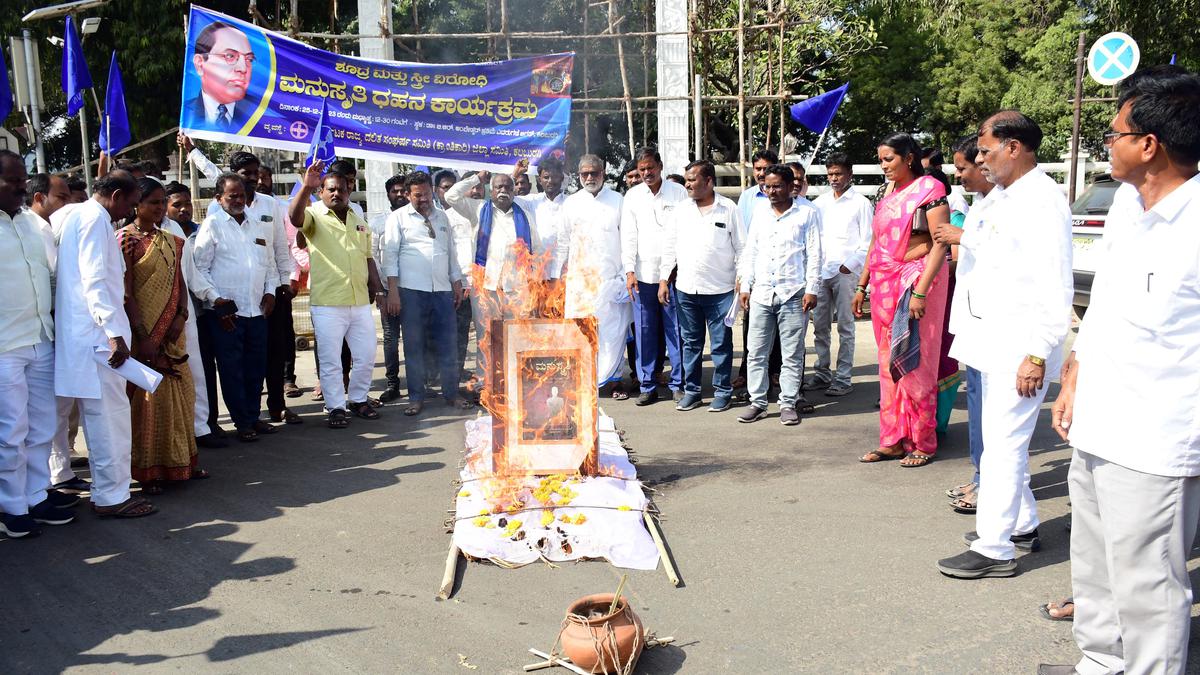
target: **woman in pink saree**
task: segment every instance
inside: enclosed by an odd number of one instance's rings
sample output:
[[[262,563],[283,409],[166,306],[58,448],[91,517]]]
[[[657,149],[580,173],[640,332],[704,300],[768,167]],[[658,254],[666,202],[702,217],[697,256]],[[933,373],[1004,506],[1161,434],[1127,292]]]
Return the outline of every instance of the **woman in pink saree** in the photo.
[[[904,467],[925,466],[936,454],[937,377],[948,284],[945,246],[931,241],[930,230],[949,219],[945,186],[922,171],[920,147],[909,134],[893,134],[878,145],[878,159],[892,190],[878,202],[873,223],[873,240],[853,303],[855,315],[861,317],[863,300],[869,287],[871,316],[880,362],[880,447],[865,454],[859,461],[870,463],[899,458]]]

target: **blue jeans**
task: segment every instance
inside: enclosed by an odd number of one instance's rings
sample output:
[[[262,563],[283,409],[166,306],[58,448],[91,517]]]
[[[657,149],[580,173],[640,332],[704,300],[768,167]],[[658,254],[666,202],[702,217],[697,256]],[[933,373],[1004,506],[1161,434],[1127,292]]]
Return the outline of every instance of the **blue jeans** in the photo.
[[[732,329],[724,324],[724,319],[734,299],[735,294],[731,291],[723,294],[690,294],[682,292],[677,293],[677,313],[682,339],[682,357],[684,373],[684,388],[686,392],[700,394],[702,389],[703,357],[706,329],[710,337],[713,368],[713,387],[715,396],[729,398],[732,394]]]
[[[233,329],[226,331],[215,312],[208,312],[203,318],[208,321],[223,395],[229,413],[238,431],[252,429],[261,415],[261,395],[266,372],[267,350],[267,317],[261,316],[250,318],[235,315]]]
[[[758,304],[752,300],[750,304],[750,324],[748,334],[749,365],[748,370],[748,389],[753,406],[763,409],[768,408],[767,395],[769,386],[768,363],[773,340],[777,334],[781,345],[781,363],[779,408],[795,408],[799,394],[805,355],[804,346],[809,314],[802,309],[804,290],[800,290],[782,304],[777,296],[772,298],[771,305]]]
[[[982,391],[981,372],[973,368],[966,367],[966,390],[968,413],[969,450],[971,459],[976,471],[972,482],[979,484],[980,478],[980,461],[983,450],[982,423]]]
[[[452,291],[429,292],[400,288],[402,306],[401,313],[406,376],[410,402],[423,402],[426,392],[426,374],[427,342],[430,338],[437,347],[437,364],[440,372],[443,398],[453,401],[457,396],[459,373],[457,367],[457,321]]]
[[[383,343],[386,385],[388,389],[400,390],[399,374],[399,346],[401,335],[401,315],[389,315],[385,312],[381,312],[380,317],[383,335]]]
[[[638,280],[634,315],[640,389],[642,393],[654,391],[658,385],[657,377],[662,367],[662,347],[665,342],[666,354],[671,364],[669,387],[677,392],[682,386],[683,374],[680,333],[675,314],[676,293],[673,285],[669,287],[670,304],[663,306],[658,299],[658,283],[648,284]]]

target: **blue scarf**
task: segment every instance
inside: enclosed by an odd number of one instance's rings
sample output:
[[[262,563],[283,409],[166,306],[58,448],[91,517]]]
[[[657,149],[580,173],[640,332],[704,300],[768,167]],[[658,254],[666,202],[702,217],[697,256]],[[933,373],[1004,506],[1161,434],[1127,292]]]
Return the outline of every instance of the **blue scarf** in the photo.
[[[486,267],[488,247],[493,223],[493,201],[487,200],[480,211],[478,240],[475,264]],[[522,209],[514,201],[512,205],[515,231],[517,237],[525,242],[527,249],[532,253],[531,231],[528,218]]]
[[[919,326],[919,322],[908,315],[914,287],[909,287],[898,302],[892,324],[889,370],[893,381],[897,382],[905,375],[917,369],[921,363]]]

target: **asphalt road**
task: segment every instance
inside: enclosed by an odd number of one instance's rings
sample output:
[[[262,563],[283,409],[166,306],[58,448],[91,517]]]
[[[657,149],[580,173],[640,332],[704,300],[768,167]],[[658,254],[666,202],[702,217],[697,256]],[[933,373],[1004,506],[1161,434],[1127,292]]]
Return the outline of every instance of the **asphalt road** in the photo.
[[[461,454],[464,416],[434,403],[420,418],[404,418],[398,406],[386,406],[378,422],[355,420],[347,432],[325,429],[319,407],[305,396],[297,408],[306,420],[260,442],[201,453],[214,478],[172,489],[156,500],[162,513],[136,521],[100,521],[81,506],[78,521],[27,541],[0,540],[1,589],[0,672],[218,672],[515,673],[536,660],[525,650],[552,646],[567,604],[581,595],[614,590],[622,571],[602,562],[507,570],[485,564],[463,565],[452,600],[434,601],[450,540],[443,527]],[[859,323],[854,394],[840,399],[813,396],[820,407],[798,427],[784,428],[773,415],[753,425],[736,424],[735,411],[677,413],[668,401],[639,409],[631,401],[602,403],[640,457],[639,477],[658,488],[664,530],[685,584],[673,589],[662,570],[631,573],[626,591],[647,628],[677,641],[643,655],[638,673],[1008,673],[1033,672],[1038,662],[1068,663],[1078,658],[1068,624],[1047,622],[1036,613],[1039,603],[1069,595],[1067,472],[1070,452],[1049,430],[1046,410],[1031,448],[1031,466],[1042,519],[1043,551],[1022,557],[1017,578],[963,581],[941,576],[934,561],[963,550],[961,537],[975,522],[948,509],[943,490],[970,479],[963,397],[935,463],[909,470],[893,462],[862,466],[856,458],[877,444],[876,371],[869,323]],[[299,358],[302,385],[313,384],[311,352]]]

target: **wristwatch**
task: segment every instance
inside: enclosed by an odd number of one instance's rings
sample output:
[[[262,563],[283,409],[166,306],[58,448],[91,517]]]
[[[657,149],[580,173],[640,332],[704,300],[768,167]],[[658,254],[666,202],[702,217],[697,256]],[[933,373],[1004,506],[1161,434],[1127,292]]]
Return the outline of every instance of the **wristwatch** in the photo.
[[[1035,366],[1044,367],[1046,362],[1045,359],[1035,356],[1031,355],[1027,355],[1027,359]]]

